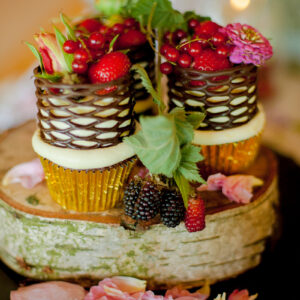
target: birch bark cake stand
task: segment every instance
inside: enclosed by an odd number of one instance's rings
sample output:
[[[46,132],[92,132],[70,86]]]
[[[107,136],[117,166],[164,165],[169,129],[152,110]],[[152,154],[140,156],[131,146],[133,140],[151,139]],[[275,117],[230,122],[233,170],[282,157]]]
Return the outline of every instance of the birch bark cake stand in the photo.
[[[153,225],[146,231],[129,231],[119,225],[121,209],[115,209],[99,213],[91,213],[87,214],[67,212],[51,200],[45,183],[40,184],[30,191],[18,184],[13,184],[6,187],[0,185],[0,256],[4,263],[21,275],[40,280],[51,280],[60,279],[78,281],[95,281],[115,275],[126,275],[146,279],[152,288],[163,288],[181,284],[186,288],[199,286],[206,278],[213,282],[236,276],[259,264],[267,239],[271,236],[276,220],[276,208],[278,201],[277,178],[277,166],[276,159],[270,150],[262,148],[256,162],[246,173],[254,175],[264,180],[264,185],[255,190],[253,201],[247,205],[231,204],[220,192],[203,192],[207,207],[206,228],[202,232],[188,233],[182,223],[177,228],[168,228],[161,224]],[[31,138],[36,126],[33,121],[7,132],[0,137],[0,179],[14,165],[36,158],[31,146]],[[27,200],[30,195],[35,195],[39,200],[38,204]]]

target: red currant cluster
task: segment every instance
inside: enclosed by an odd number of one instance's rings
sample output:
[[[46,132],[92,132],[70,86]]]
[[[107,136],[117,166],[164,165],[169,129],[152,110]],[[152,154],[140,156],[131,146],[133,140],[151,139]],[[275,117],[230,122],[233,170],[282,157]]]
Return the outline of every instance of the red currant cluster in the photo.
[[[161,64],[160,69],[162,73],[167,74],[173,73],[174,65],[184,68],[192,68],[196,70],[207,71],[213,71],[225,69],[231,66],[228,56],[230,55],[231,49],[230,41],[225,33],[222,32],[222,27],[219,25],[211,21],[200,22],[196,19],[192,19],[188,22],[189,30],[189,34],[180,28],[173,33],[167,32],[164,37],[164,43],[160,50],[161,55],[164,56],[167,61]]]
[[[140,45],[146,43],[146,37],[139,29],[139,23],[132,18],[128,18],[122,23],[118,23],[110,27],[103,24],[97,19],[87,19],[77,24],[75,32],[77,39],[76,41],[70,39],[65,42],[63,46],[63,49],[66,53],[75,55],[72,65],[73,71],[78,74],[87,74],[91,65],[108,53],[110,43],[117,34],[119,36],[112,50],[129,49]]]

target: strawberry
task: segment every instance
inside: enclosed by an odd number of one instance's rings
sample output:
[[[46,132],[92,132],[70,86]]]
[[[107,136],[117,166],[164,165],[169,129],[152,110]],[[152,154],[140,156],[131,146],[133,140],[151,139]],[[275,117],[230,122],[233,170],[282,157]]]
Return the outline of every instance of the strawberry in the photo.
[[[146,43],[147,40],[145,35],[141,32],[138,30],[133,29],[126,32],[127,33],[122,33],[118,39],[117,44],[118,42],[118,48],[121,49],[125,49],[134,47],[139,46]]]
[[[190,198],[188,204],[188,208],[185,215],[185,225],[188,231],[191,232],[195,232],[203,230],[205,227],[205,207],[204,200],[199,196],[195,197],[197,198]]]
[[[221,26],[216,23],[215,23],[211,21],[207,21],[200,23],[195,29],[195,33],[198,35],[202,34],[206,34],[210,36],[214,35],[221,27]]]
[[[115,80],[124,76],[129,72],[131,65],[129,58],[124,53],[120,52],[112,52],[105,55],[100,58],[99,61],[91,65],[88,72],[89,78],[92,83],[106,83]]]
[[[89,32],[91,33],[99,30],[101,26],[101,24],[98,20],[90,18],[91,19],[86,19],[77,25],[79,27],[84,28]]]
[[[205,49],[207,50],[203,50],[203,52],[194,58],[193,68],[200,71],[213,71],[222,70],[230,67],[231,65],[227,57],[223,57],[219,56],[216,52],[210,49]]]

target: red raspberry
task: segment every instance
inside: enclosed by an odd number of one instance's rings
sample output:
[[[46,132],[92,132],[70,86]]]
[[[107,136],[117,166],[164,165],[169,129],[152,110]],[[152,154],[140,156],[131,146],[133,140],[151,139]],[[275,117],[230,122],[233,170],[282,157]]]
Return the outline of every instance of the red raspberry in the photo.
[[[230,67],[231,66],[229,61],[227,57],[223,57],[219,56],[216,52],[210,49],[206,49],[199,55],[194,58],[193,68],[200,71],[214,71],[226,69]]]
[[[124,53],[120,52],[112,52],[101,57],[97,63],[92,64],[88,72],[89,74],[89,78],[92,83],[104,83],[109,82],[115,80],[124,76],[129,72],[131,65],[129,58]]]
[[[91,33],[99,30],[101,26],[101,24],[98,20],[94,19],[87,19],[78,24],[78,27],[82,27],[86,29],[87,31]]]
[[[199,24],[195,29],[195,33],[199,35],[200,34],[206,34],[210,36],[214,35],[218,30],[221,26],[211,21],[206,21]]]
[[[203,199],[202,200],[199,196],[195,198],[191,198],[188,203],[188,208],[185,215],[185,225],[188,231],[191,232],[195,232],[203,230],[205,227],[205,205]]]
[[[118,47],[120,49],[125,49],[134,47],[139,46],[146,43],[147,40],[145,35],[141,32],[137,30],[133,29],[134,30],[129,30],[125,33],[121,34],[117,41]]]

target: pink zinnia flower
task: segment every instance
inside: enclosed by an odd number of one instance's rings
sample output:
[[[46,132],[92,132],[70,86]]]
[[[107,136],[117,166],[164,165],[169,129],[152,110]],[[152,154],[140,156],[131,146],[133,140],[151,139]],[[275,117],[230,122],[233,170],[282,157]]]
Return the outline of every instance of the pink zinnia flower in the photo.
[[[253,64],[257,66],[264,65],[265,61],[271,58],[273,54],[272,47],[270,43],[261,33],[251,26],[245,24],[235,23],[227,25],[225,28],[220,29],[221,32],[227,34],[233,46],[234,46],[229,58],[232,63],[238,64],[242,63],[247,64]]]

